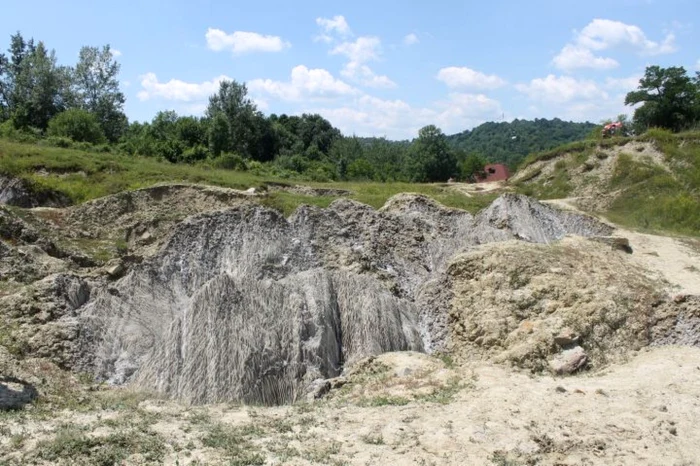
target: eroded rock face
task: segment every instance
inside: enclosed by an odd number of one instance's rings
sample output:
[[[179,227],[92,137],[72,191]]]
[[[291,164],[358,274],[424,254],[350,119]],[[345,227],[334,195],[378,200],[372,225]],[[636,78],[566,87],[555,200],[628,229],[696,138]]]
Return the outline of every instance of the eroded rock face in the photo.
[[[571,233],[593,235],[608,234],[610,228],[582,216],[559,212],[521,196],[506,195],[476,219],[464,211],[444,208],[426,197],[400,194],[379,211],[353,201],[340,199],[326,209],[302,207],[288,220],[273,210],[247,205],[196,216],[181,223],[157,255],[131,268],[127,276],[96,292],[80,315],[81,356],[75,363],[76,369],[87,370],[115,384],[132,383],[141,388],[158,391],[196,403],[234,400],[272,404],[297,400],[311,381],[338,376],[344,366],[364,357],[399,350],[430,351],[444,347],[451,335],[445,298],[434,287],[445,277],[446,264],[457,252],[469,250],[477,244],[518,238],[536,242],[551,242]]]
[[[26,181],[16,178],[0,175],[0,204],[10,205],[27,208],[31,208],[40,206],[51,207],[64,207],[71,204],[70,198],[60,193],[44,190],[39,192],[32,189]]]

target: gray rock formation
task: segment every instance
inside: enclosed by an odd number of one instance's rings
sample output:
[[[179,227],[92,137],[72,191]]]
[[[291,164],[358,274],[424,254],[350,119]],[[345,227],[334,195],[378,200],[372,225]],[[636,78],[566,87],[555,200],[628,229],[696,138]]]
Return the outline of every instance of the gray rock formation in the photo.
[[[0,175],[0,204],[10,205],[27,208],[42,206],[51,207],[64,207],[70,205],[71,201],[66,195],[48,190],[36,190],[25,181],[17,178]]]
[[[288,219],[274,211],[250,204],[195,216],[180,223],[158,254],[133,266],[123,278],[95,290],[78,317],[80,352],[72,367],[94,373],[100,379],[157,391],[196,403],[234,400],[252,403],[278,404],[298,399],[313,380],[338,376],[345,365],[371,355],[400,350],[429,351],[445,343],[447,309],[434,287],[444,278],[447,263],[454,255],[477,244],[518,238],[526,241],[549,242],[569,234],[608,235],[610,228],[583,216],[561,212],[521,196],[505,195],[476,218],[465,212],[446,208],[423,196],[399,194],[378,211],[350,200],[337,200],[326,209],[304,206]]]

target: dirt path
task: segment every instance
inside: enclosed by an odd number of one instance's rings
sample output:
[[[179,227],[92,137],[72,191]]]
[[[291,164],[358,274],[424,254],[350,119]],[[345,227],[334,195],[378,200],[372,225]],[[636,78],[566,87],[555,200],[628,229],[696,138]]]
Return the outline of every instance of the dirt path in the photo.
[[[460,192],[468,197],[472,197],[476,195],[498,192],[511,191],[507,189],[505,181],[496,181],[494,182],[472,183],[451,183],[447,185],[449,187]]]

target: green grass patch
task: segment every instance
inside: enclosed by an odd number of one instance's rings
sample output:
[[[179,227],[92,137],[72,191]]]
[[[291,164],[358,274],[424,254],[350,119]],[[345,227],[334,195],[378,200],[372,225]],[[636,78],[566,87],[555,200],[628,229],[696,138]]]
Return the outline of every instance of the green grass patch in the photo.
[[[555,163],[553,174],[545,180],[534,182],[526,182],[522,181],[516,184],[515,186],[518,193],[537,198],[538,199],[552,199],[567,198],[573,189],[570,182],[569,168],[564,160],[560,160]]]
[[[251,437],[261,436],[265,432],[258,427],[254,426],[233,427],[222,424],[214,424],[204,436],[201,443],[206,447],[221,450],[228,460],[230,465],[240,466],[257,465],[262,465],[266,463],[266,458],[261,453],[259,448],[251,442]]]
[[[131,455],[139,455],[145,463],[158,463],[162,461],[166,451],[164,440],[156,433],[136,430],[124,431],[113,433],[107,436],[89,436],[84,430],[71,426],[65,426],[58,429],[53,439],[39,441],[34,449],[34,455],[38,458],[53,464],[59,463],[81,465],[112,465],[123,464]]]
[[[409,404],[410,400],[406,397],[386,395],[381,395],[375,397],[361,400],[358,404],[361,406],[371,407],[394,406],[403,406]]]
[[[191,165],[170,163],[152,158],[18,143],[0,139],[0,173],[26,180],[35,191],[54,191],[66,194],[76,204],[122,191],[139,189],[161,183],[198,183],[237,189],[262,188],[269,182],[290,184],[290,180],[283,180],[246,171],[238,171],[214,168],[206,164]],[[405,192],[412,192],[429,196],[447,207],[463,209],[475,213],[489,204],[497,195],[490,194],[468,197],[442,184],[428,184],[365,182],[337,182],[327,183],[300,181],[297,183],[317,188],[331,188],[351,191],[349,198],[376,208],[381,207],[393,195]],[[278,190],[260,198],[260,203],[289,215],[300,205],[305,204],[325,207],[338,197],[328,196],[310,196]]]
[[[665,156],[666,162],[671,168],[670,172],[649,161],[637,160],[626,154],[620,154],[611,181],[611,189],[622,189],[621,193],[615,200],[606,214],[612,221],[630,227],[653,232],[668,232],[700,237],[700,141],[684,141],[682,145],[676,138],[658,143]]]

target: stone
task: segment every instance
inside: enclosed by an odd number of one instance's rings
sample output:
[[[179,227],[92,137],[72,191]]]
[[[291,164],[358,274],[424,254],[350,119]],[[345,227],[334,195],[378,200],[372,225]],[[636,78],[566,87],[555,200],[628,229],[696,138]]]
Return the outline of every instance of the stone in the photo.
[[[572,330],[567,327],[558,333],[554,338],[554,342],[558,345],[562,347],[566,347],[575,344],[579,343],[579,338],[577,334]]]
[[[118,263],[118,264],[108,267],[106,271],[110,278],[118,278],[124,275],[124,274],[126,270],[123,264],[122,263]]]
[[[575,347],[564,351],[555,357],[550,363],[550,367],[553,372],[558,375],[567,375],[572,374],[581,369],[588,363],[588,356],[582,347],[577,346]]]
[[[321,398],[327,394],[331,389],[331,384],[329,380],[323,379],[317,379],[312,381],[308,388],[306,397],[307,401],[312,401],[317,400]]]

